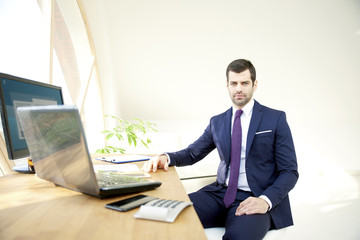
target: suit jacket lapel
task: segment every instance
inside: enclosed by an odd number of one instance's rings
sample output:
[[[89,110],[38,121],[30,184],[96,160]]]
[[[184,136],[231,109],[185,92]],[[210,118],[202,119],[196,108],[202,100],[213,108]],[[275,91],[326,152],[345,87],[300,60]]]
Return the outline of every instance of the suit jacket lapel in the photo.
[[[251,148],[252,142],[253,144],[254,137],[260,123],[262,116],[262,106],[256,101],[255,101],[253,109],[252,117],[250,123],[247,139],[246,155],[246,159],[247,159],[249,152]]]

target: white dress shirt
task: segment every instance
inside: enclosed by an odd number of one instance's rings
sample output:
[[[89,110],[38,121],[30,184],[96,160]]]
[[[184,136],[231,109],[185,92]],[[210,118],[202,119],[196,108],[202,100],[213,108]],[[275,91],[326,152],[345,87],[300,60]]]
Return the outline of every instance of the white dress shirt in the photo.
[[[246,162],[246,147],[248,131],[252,114],[254,104],[254,100],[252,99],[249,103],[245,105],[242,109],[243,112],[240,118],[241,122],[242,132],[241,156],[240,163],[239,175],[238,184],[238,189],[240,189],[244,191],[251,191],[251,190],[248,184],[246,176],[246,170],[245,166]],[[237,109],[233,107],[232,121],[231,128],[231,135],[233,130],[233,125],[235,117],[235,113]],[[229,167],[228,173],[226,177],[226,184],[228,184],[230,173],[230,164]]]

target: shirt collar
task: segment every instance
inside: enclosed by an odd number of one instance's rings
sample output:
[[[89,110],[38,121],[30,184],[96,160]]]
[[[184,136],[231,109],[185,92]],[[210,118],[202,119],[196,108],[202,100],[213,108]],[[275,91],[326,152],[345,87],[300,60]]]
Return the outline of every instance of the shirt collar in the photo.
[[[252,113],[254,105],[254,99],[252,99],[242,108],[243,114],[246,114],[244,115],[248,116]],[[235,112],[239,109],[236,109],[233,105],[232,109],[233,113],[233,117],[235,114]]]

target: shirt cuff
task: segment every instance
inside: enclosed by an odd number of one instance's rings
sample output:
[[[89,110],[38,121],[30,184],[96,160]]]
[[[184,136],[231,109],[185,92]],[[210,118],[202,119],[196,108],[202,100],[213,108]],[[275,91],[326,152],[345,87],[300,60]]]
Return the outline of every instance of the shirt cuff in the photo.
[[[160,157],[162,155],[166,155],[168,160],[168,165],[170,165],[171,161],[169,155],[166,153],[162,153],[161,155],[160,153]]]
[[[269,212],[272,208],[272,204],[270,200],[267,196],[263,195],[259,196],[259,198],[261,198],[265,200],[268,204],[269,206],[268,210]]]

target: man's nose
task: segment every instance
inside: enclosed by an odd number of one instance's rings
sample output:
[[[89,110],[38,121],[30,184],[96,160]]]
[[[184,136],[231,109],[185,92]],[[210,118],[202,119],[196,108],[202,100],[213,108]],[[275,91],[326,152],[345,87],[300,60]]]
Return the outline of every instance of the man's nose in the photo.
[[[241,84],[238,84],[236,87],[236,91],[238,92],[242,92],[242,88]]]

